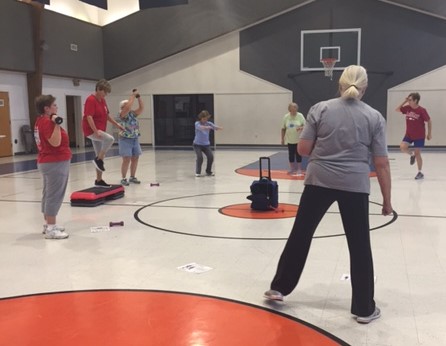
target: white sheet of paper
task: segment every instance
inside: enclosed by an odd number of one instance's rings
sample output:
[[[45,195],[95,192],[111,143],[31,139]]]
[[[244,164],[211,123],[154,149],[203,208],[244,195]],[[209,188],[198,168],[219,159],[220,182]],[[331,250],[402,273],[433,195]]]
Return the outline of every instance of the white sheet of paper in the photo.
[[[108,226],[95,226],[97,227],[91,227],[90,230],[93,234],[94,233],[101,232],[110,231],[110,227]]]
[[[213,268],[195,263],[191,263],[178,267],[177,268],[177,269],[192,273],[194,273],[198,274],[206,272],[213,269]]]

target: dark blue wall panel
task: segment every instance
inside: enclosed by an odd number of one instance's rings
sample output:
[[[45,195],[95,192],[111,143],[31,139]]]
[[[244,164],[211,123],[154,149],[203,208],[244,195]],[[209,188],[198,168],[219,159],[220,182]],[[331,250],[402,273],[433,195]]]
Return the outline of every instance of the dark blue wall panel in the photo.
[[[188,3],[188,0],[139,0],[139,7],[141,10],[146,9],[160,7],[166,7],[170,6],[183,5]]]
[[[300,72],[300,30],[362,28],[361,63],[369,72],[369,85],[364,100],[385,115],[387,107],[387,89],[444,65],[446,61],[446,21],[374,0],[319,0],[304,7],[245,30],[241,32],[241,47],[240,51],[241,69],[252,74],[293,91],[295,100],[305,114],[314,103],[337,96],[337,81],[341,72],[335,71],[333,81],[324,76],[323,72]],[[383,73],[389,71],[394,73],[390,76]]]
[[[104,27],[104,65],[106,77],[110,79],[119,76],[155,62],[184,50],[254,23],[297,5],[302,4],[306,0],[282,0],[278,1],[262,0],[221,0],[217,1],[203,0],[193,0],[187,5],[156,8],[140,11]]]
[[[18,2],[14,0],[0,0],[0,43],[0,69],[29,72],[34,70],[33,45],[31,17],[31,7],[27,4]]]
[[[107,10],[108,8],[107,0],[79,0],[79,1],[98,7]],[[120,0],[123,1],[125,0]]]
[[[43,69],[45,74],[85,79],[99,79],[104,77],[103,36],[101,27],[50,11],[45,11],[43,18],[43,35],[47,48],[44,52],[43,59]],[[73,50],[71,44],[76,45],[77,51]]]

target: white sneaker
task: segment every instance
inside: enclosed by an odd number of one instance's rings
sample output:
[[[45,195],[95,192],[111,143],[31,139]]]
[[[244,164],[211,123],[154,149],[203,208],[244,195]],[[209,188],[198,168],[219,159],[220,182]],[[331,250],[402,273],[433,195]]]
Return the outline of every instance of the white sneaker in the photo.
[[[201,174],[197,174],[199,173],[195,174],[195,177],[203,177],[203,175]]]
[[[363,317],[357,316],[356,320],[358,321],[356,322],[363,324],[367,324],[374,320],[379,318],[381,317],[381,313],[379,308],[377,307],[375,307],[375,311],[369,316]]]
[[[45,233],[45,238],[48,239],[65,239],[69,237],[69,234],[62,230],[57,226],[56,226],[51,229],[52,230],[47,229]]]
[[[283,295],[281,292],[274,290],[269,290],[264,293],[264,297],[270,300],[279,301],[283,301]]]
[[[45,224],[43,226],[42,234],[45,234],[48,228],[48,226],[49,225]],[[65,228],[62,226],[57,226],[57,228],[61,231],[65,231]]]

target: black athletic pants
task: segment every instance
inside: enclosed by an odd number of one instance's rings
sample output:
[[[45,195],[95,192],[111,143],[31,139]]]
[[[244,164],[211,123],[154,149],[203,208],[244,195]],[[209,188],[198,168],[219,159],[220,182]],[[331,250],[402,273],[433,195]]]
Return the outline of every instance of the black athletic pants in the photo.
[[[298,162],[298,163],[302,162],[302,157],[298,154],[297,150],[298,144],[288,144],[288,150],[289,162],[291,163]]]
[[[333,202],[337,201],[339,208],[350,254],[350,271],[352,290],[351,314],[364,317],[370,315],[375,311],[374,292],[374,279],[373,262],[370,242],[369,219],[369,208],[368,193],[357,193],[331,189],[315,186],[307,185],[302,194],[298,210],[292,230],[279,261],[276,274],[271,284],[271,289],[276,290],[285,295],[290,294],[297,285],[305,265],[315,230],[324,215]]]

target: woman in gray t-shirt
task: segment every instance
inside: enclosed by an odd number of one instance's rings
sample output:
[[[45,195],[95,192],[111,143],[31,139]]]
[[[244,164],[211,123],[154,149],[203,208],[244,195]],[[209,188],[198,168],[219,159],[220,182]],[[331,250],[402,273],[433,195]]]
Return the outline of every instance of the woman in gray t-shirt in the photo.
[[[339,88],[341,97],[316,104],[309,111],[306,124],[301,135],[298,150],[300,155],[309,157],[305,181],[305,186],[300,202],[294,225],[279,262],[276,274],[271,284],[271,289],[265,292],[265,297],[274,300],[283,300],[283,296],[290,294],[297,285],[304,267],[314,233],[321,219],[334,202],[338,204],[350,252],[352,295],[351,313],[357,316],[357,323],[368,323],[380,317],[380,309],[374,305],[374,274],[369,232],[369,195],[370,191],[369,172],[369,161],[371,156],[383,197],[382,215],[390,215],[393,211],[390,198],[391,181],[385,134],[385,120],[379,112],[361,101],[368,83],[366,70],[360,66],[352,65],[345,69],[339,80]]]

